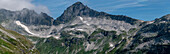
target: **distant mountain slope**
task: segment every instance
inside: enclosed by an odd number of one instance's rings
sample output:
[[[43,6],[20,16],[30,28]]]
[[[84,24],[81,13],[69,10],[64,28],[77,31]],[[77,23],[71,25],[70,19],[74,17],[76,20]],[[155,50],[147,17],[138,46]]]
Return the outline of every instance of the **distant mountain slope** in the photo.
[[[67,8],[61,16],[54,20],[54,19],[47,15],[48,14],[42,13],[38,14],[32,10],[24,9],[20,11],[11,11],[3,9],[0,10],[0,21],[1,25],[7,29],[9,29],[17,32],[24,35],[28,35],[26,37],[33,42],[41,54],[143,54],[141,53],[150,54],[159,54],[164,53],[162,54],[167,54],[169,53],[170,45],[170,38],[169,40],[170,32],[170,16],[169,14],[162,17],[154,20],[152,21],[145,21],[134,19],[130,17],[121,15],[114,15],[108,14],[104,12],[99,12],[92,9],[91,9],[80,2],[76,2],[76,3]],[[7,34],[11,32],[3,32],[3,30],[0,32]],[[7,36],[14,37],[10,35],[9,35]]]
[[[168,54],[170,49],[170,20],[169,22],[170,18],[169,20],[170,17],[167,15],[164,16],[151,22],[147,22],[147,25],[143,25],[142,28],[138,29],[140,30],[138,31],[137,32],[133,37],[133,39],[128,45],[127,43],[128,47],[127,48],[123,48],[125,49],[119,52],[120,53],[136,53],[134,54],[138,53],[151,54]]]
[[[0,18],[2,23],[4,19],[5,20],[9,20],[7,21],[14,20],[18,20],[25,23],[25,24],[30,25],[52,25],[53,19],[53,18],[49,16],[45,13],[41,13],[39,14],[34,11],[35,10],[30,10],[25,8],[23,10],[19,11],[11,11],[3,9],[0,9]]]
[[[38,54],[38,52],[34,46],[28,39],[21,35],[13,31],[9,30],[6,29],[1,26],[0,27],[0,54]]]
[[[24,8],[23,10],[19,11],[9,11],[11,10],[0,9],[0,24],[7,29],[9,29],[17,32],[21,34],[29,35],[31,34],[23,29],[25,28],[23,28],[19,25],[17,25],[16,21],[22,22],[20,23],[24,25],[29,28],[27,29],[30,30],[32,32],[38,33],[36,32],[39,31],[41,33],[43,33],[47,34],[41,30],[41,26],[43,28],[48,28],[53,25],[53,23],[54,19],[46,14],[47,13],[37,13],[33,10],[31,10]],[[41,34],[43,35],[45,34]]]

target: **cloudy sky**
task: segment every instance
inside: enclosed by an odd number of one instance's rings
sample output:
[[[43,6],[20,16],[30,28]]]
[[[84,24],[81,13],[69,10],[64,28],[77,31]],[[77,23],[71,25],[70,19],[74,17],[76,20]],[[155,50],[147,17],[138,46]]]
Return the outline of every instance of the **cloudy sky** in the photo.
[[[74,3],[78,1],[80,1],[84,4],[95,10],[100,11],[106,12],[110,14],[117,15],[126,15],[131,17],[134,18],[147,21],[150,21],[160,17],[167,14],[170,14],[170,9],[169,4],[170,6],[170,1],[166,0],[0,0],[0,8],[6,9],[14,11],[18,10],[22,10],[24,8],[32,9],[36,11],[37,12],[43,12],[47,13],[51,16],[55,18],[56,18],[62,14],[65,9]]]

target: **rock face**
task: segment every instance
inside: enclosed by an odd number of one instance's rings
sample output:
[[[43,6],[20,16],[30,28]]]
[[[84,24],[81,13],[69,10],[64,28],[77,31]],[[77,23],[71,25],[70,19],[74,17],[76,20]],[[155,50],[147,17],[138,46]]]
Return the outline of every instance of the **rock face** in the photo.
[[[142,26],[140,29],[133,38],[134,39],[131,43],[133,44],[129,44],[129,47],[130,49],[127,48],[126,51],[127,49],[129,53],[130,51],[132,52],[136,51],[136,53],[142,53],[140,52],[148,54],[154,54],[156,53],[161,54],[161,53],[165,54],[169,53],[168,51],[170,47],[169,48],[170,44],[169,46],[170,42],[169,43],[170,39],[169,40],[170,33],[170,23],[168,15],[164,16],[151,22],[148,22],[149,24]],[[160,50],[157,49],[162,49]]]
[[[13,30],[19,33],[24,35],[28,35],[27,38],[28,38],[32,41],[35,42],[36,47],[40,52],[42,54],[52,54],[50,53],[57,54],[55,53],[62,54],[85,54],[83,53],[92,54],[100,53],[103,54],[116,54],[123,53],[121,54],[136,53],[145,53],[149,54],[154,53],[168,53],[168,51],[162,51],[165,50],[169,50],[170,48],[169,46],[170,42],[169,35],[170,37],[170,15],[167,15],[152,21],[145,21],[134,19],[130,17],[121,15],[114,15],[108,14],[104,12],[99,12],[89,8],[90,7],[86,6],[80,2],[76,2],[76,3],[67,8],[61,16],[54,20],[53,18],[44,13],[40,13],[40,14],[37,13],[32,10],[24,9],[21,11],[11,11],[3,9],[0,10],[0,22],[3,27]],[[157,50],[161,48],[163,50]]]
[[[1,17],[0,18],[10,20],[18,20],[28,25],[52,25],[53,19],[53,18],[49,16],[45,13],[43,13],[37,14],[35,11],[26,9],[25,7],[23,10],[19,11],[11,11],[3,9],[0,10]]]
[[[51,26],[54,19],[46,14],[47,13],[42,13],[38,14],[32,10],[24,9],[21,11],[19,11],[18,16],[19,17],[15,17],[16,19],[17,20],[18,20],[25,23],[25,24],[30,25],[46,25]]]

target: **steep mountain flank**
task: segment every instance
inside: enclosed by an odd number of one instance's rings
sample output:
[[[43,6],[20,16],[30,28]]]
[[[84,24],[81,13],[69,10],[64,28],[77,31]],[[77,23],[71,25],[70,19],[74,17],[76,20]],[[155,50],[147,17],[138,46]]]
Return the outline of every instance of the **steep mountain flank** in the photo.
[[[9,30],[6,29],[1,26],[0,27],[0,54],[39,54],[39,53],[34,46],[28,39],[21,35],[13,31]]]

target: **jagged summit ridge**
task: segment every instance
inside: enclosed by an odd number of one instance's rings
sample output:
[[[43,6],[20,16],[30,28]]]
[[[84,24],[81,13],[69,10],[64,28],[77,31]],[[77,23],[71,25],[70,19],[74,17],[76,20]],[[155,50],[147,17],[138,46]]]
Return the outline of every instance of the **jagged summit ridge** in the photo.
[[[5,18],[9,18],[13,19],[18,20],[25,23],[25,24],[32,25],[30,24],[39,25],[56,25],[68,23],[70,21],[71,21],[78,16],[84,17],[88,17],[101,18],[109,18],[113,20],[125,21],[126,22],[132,24],[137,21],[139,20],[133,19],[133,18],[121,15],[114,15],[108,14],[104,12],[99,12],[89,8],[89,7],[80,2],[77,2],[75,3],[66,9],[62,15],[55,20],[53,18],[49,16],[45,13],[41,13],[39,14],[34,11],[35,10],[30,10],[26,8],[22,9],[24,10],[18,11],[14,11],[4,10],[0,10],[1,13],[2,11],[1,15],[2,13],[4,17],[7,16],[9,16]]]
[[[63,14],[59,17],[53,22],[55,26],[56,25],[63,24],[68,22],[72,20],[76,17],[79,16],[84,17],[88,17],[103,18],[110,18],[114,20],[125,21],[131,24],[133,24],[133,22],[138,21],[137,19],[133,19],[133,18],[121,15],[114,15],[108,14],[104,12],[99,12],[95,10],[91,9],[87,6],[80,2],[77,2],[75,3],[66,9]]]
[[[46,14],[47,13],[41,13],[39,14],[34,11],[35,10],[30,10],[26,8],[22,9],[24,10],[18,11],[13,11],[2,9],[0,9],[0,15],[1,13],[0,19],[1,23],[3,20],[9,19],[7,20],[18,20],[28,25],[52,25],[52,23],[54,19]]]

